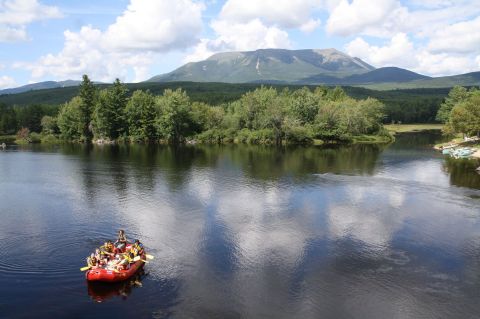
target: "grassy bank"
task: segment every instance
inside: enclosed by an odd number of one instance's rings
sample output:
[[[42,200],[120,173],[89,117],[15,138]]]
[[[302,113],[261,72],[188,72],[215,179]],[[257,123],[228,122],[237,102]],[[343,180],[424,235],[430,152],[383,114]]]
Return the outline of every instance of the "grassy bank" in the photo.
[[[386,129],[394,134],[397,133],[416,132],[428,130],[441,130],[443,125],[441,124],[389,124],[384,126]]]
[[[355,144],[385,144],[390,143],[394,141],[394,137],[393,136],[389,136],[369,135],[363,135],[359,136],[354,136],[352,139],[352,143]]]
[[[14,142],[16,138],[16,136],[14,135],[0,135],[0,144],[3,143],[10,144]]]

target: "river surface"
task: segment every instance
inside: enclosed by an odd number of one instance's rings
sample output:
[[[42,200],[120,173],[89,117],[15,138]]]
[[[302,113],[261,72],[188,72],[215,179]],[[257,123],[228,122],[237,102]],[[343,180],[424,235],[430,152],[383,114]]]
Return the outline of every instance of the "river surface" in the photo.
[[[456,161],[445,158],[430,147],[442,137],[437,133],[399,134],[395,143],[388,146],[364,145],[338,147],[276,148],[241,146],[149,147],[145,146],[113,147],[56,146],[10,147],[0,153],[0,318],[370,318],[480,318],[480,176],[474,170],[480,163],[466,160]],[[85,257],[120,228],[125,229],[129,239],[140,238],[154,258],[134,280],[114,285],[89,285],[79,268],[85,265]]]

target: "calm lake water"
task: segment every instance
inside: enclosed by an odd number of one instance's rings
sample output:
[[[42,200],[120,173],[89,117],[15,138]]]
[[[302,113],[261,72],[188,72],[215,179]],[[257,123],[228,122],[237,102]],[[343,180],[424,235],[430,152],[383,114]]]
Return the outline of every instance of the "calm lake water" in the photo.
[[[331,148],[314,147],[281,149],[249,146],[171,147],[86,147],[78,146],[10,148],[0,153],[0,318],[7,318],[326,318],[478,318],[480,311],[480,176],[474,171],[479,162],[449,160],[431,150],[431,144],[441,138],[439,133],[400,134],[394,144],[387,146],[366,145]],[[125,229],[129,238],[140,238],[154,258],[135,281],[114,285],[88,285],[80,270],[87,254],[108,238],[113,238],[119,228]]]

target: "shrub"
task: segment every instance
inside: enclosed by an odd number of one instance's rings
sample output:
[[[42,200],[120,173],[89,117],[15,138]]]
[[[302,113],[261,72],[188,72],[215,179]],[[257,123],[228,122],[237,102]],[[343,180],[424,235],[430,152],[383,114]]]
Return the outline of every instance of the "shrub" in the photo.
[[[41,143],[41,138],[42,138],[41,134],[35,132],[31,132],[33,133],[30,133],[29,138],[29,142],[32,143]]]
[[[295,127],[291,127],[286,131],[285,138],[287,143],[290,144],[309,144],[313,143],[313,135],[310,127],[306,126],[293,126]]]
[[[59,140],[55,135],[51,134],[46,134],[41,137],[41,143],[44,144],[55,144],[59,143]]]
[[[23,127],[18,131],[16,136],[18,140],[25,139],[23,140],[28,140],[30,132],[29,128]]]

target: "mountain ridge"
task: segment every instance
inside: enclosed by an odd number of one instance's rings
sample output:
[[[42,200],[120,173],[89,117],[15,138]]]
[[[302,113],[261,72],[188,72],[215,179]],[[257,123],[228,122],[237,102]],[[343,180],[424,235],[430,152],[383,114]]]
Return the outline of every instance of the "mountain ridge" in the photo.
[[[339,77],[365,73],[376,69],[359,58],[354,58],[334,48],[329,49],[306,49],[298,50],[276,49],[261,49],[253,51],[241,51],[217,53],[202,61],[188,63],[168,73],[152,77],[147,82],[185,81],[206,82],[245,83],[264,80],[269,81],[282,81],[292,83],[307,77],[322,74]]]
[[[13,88],[9,88],[0,90],[0,94],[14,94],[26,92],[34,90],[49,89],[55,88],[75,86],[79,85],[82,81],[70,80],[65,80],[63,81],[45,81],[34,83],[29,84]]]
[[[279,84],[302,85],[325,85],[358,86],[376,90],[428,88],[448,88],[456,85],[469,86],[480,86],[480,71],[448,76],[436,77],[430,77],[397,67],[388,67],[376,68],[358,58],[350,56],[336,49],[306,49],[298,50],[276,49],[261,49],[253,51],[240,51],[216,53],[204,60],[197,62],[190,62],[168,73],[155,76],[142,83],[190,82]],[[15,88],[0,90],[0,95],[21,93],[31,91],[75,86],[79,85],[81,81],[67,80],[65,81],[47,81],[25,85]],[[94,84],[104,84],[99,81]]]

